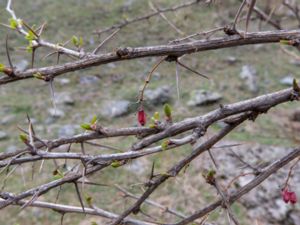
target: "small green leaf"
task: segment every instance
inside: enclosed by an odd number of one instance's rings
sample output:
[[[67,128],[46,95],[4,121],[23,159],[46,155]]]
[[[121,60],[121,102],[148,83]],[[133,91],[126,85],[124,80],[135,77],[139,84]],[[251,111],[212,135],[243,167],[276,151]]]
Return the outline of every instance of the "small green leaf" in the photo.
[[[78,47],[79,49],[83,44],[83,38],[82,37],[78,38],[77,36],[73,35],[71,40],[74,46]]]
[[[10,26],[12,29],[16,29],[17,28],[19,24],[17,20],[13,18],[10,18],[9,21]]]
[[[91,123],[92,125],[97,123],[97,117],[98,116],[94,115],[91,121]]]
[[[168,140],[164,140],[161,145],[161,147],[163,151],[167,149],[169,145],[170,141]]]
[[[294,91],[299,93],[300,91],[300,87],[299,87],[296,79],[294,77],[293,82],[293,89]]]
[[[33,77],[34,77],[38,79],[40,79],[44,80],[44,76],[39,72],[35,73],[34,72]]]
[[[99,224],[94,221],[93,222],[92,220],[91,225],[97,225]]]
[[[55,180],[60,179],[64,177],[64,174],[58,169],[57,169],[53,171],[53,175]]]
[[[83,46],[83,38],[81,36],[79,39],[79,44],[78,45],[79,47]]]
[[[93,203],[93,198],[88,194],[86,194],[85,197],[85,199],[87,203],[89,206],[90,207],[92,207]]]
[[[149,124],[149,128],[156,128],[157,127],[154,123],[150,123],[152,124]]]
[[[155,112],[153,118],[157,121],[161,120],[160,119],[160,117],[159,112]]]
[[[0,72],[4,72],[5,68],[6,68],[4,64],[0,64]]]
[[[114,168],[120,167],[121,165],[121,163],[119,161],[115,160],[111,163],[111,166]]]
[[[29,43],[26,47],[26,51],[29,53],[32,53],[33,52],[33,48],[32,41],[29,41]]]
[[[74,35],[72,37],[72,43],[76,46],[77,46],[79,41],[78,42],[78,38]]]
[[[63,178],[59,175],[55,175],[54,177],[53,175],[53,180],[57,180]]]
[[[216,173],[216,171],[211,169],[211,170],[208,171],[207,176],[208,177],[213,177]]]
[[[290,45],[290,40],[280,40],[280,44],[289,45]]]
[[[25,143],[29,142],[28,141],[28,137],[25,133],[21,133],[19,136],[20,140]]]
[[[88,123],[84,123],[80,125],[81,127],[82,128],[86,130],[92,130],[91,126],[92,125]]]
[[[172,110],[170,105],[166,103],[165,105],[164,103],[164,108],[163,106],[165,115],[167,118],[171,118],[172,114],[171,116],[172,112]]]
[[[32,41],[36,39],[36,37],[34,33],[30,30],[29,30],[25,37],[25,39],[29,40],[27,41]]]

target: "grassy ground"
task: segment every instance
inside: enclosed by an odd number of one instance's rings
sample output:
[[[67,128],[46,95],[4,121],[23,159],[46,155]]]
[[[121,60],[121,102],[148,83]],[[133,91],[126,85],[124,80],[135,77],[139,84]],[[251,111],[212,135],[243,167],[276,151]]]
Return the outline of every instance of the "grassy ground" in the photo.
[[[66,124],[80,124],[95,114],[99,114],[102,101],[109,99],[129,99],[135,108],[136,97],[145,77],[157,59],[145,59],[115,63],[63,75],[63,77],[70,79],[70,84],[62,86],[58,82],[54,82],[56,92],[69,92],[76,101],[74,106],[65,109],[66,116],[55,121],[56,126],[44,124],[48,116],[47,109],[52,107],[49,86],[42,81],[30,79],[0,87],[0,118],[11,114],[15,116],[14,121],[6,125],[1,125],[0,130],[5,130],[9,135],[9,140],[0,141],[0,150],[3,151],[12,145],[23,147],[19,140],[16,125],[25,126],[26,112],[34,119],[40,136],[47,138],[57,138],[57,127]],[[298,70],[297,66],[290,64],[290,58],[281,52],[277,44],[269,44],[264,46],[246,46],[199,53],[187,56],[183,60],[194,69],[210,76],[212,81],[204,80],[185,70],[180,68],[180,93],[181,97],[180,102],[176,101],[175,65],[171,63],[164,63],[157,70],[157,79],[151,81],[149,88],[154,88],[164,85],[171,86],[174,99],[171,103],[174,107],[175,120],[202,114],[217,107],[217,105],[195,108],[190,108],[186,105],[191,91],[198,89],[217,90],[223,94],[222,104],[227,104],[254,96],[245,89],[243,82],[238,76],[244,64],[254,65],[259,75],[259,94],[265,93],[283,88],[278,80],[290,73],[296,75]],[[45,39],[55,43],[65,42],[75,35],[84,37],[84,47],[91,51],[103,38],[92,34],[93,30],[110,26],[119,21],[149,12],[148,1],[136,1],[129,7],[123,7],[127,1],[118,0],[86,1],[75,0],[55,1],[38,0],[36,1],[14,1],[13,6],[18,16],[30,24],[40,24],[47,21],[47,28],[44,34]],[[243,142],[255,141],[264,144],[292,146],[294,142],[288,128],[282,125],[284,120],[298,104],[286,103],[260,117],[255,124],[250,122],[235,131],[229,138]],[[186,176],[180,176],[162,187],[160,192],[156,192],[153,196],[156,200],[172,207],[182,206],[176,209],[188,214],[192,213],[196,206],[203,206],[209,200],[214,199],[214,194],[208,191],[201,179],[200,173],[191,167]],[[112,51],[119,46],[141,46],[167,43],[179,36],[160,16],[144,22],[126,27],[108,44],[103,52]],[[205,30],[218,25],[222,17],[225,22],[232,21],[238,4],[228,0],[217,6],[206,7],[200,6],[189,8],[173,13],[165,14],[187,34]],[[37,209],[29,209],[21,212],[16,208],[10,207],[0,212],[0,222],[8,224],[38,224],[42,220],[44,224],[58,223],[61,217],[58,213]],[[112,209],[116,212],[121,212],[131,201],[124,202],[116,190],[109,187],[87,187],[89,193],[95,193],[97,204],[105,209]],[[110,167],[92,179],[101,183],[117,183],[124,187],[145,181],[140,174],[127,170],[116,170]],[[18,48],[26,44],[23,37],[1,27],[0,40],[0,62],[6,63],[4,43],[6,32],[10,37],[11,54],[14,62],[24,58],[30,61],[30,55]],[[163,172],[173,163],[188,153],[191,149],[185,146],[174,153],[163,153],[141,160],[145,168],[141,174],[149,174],[151,163],[155,159],[158,172]],[[134,112],[127,116],[112,120],[101,117],[101,124],[108,126],[126,126],[135,124],[135,116]],[[25,168],[26,180],[26,187],[35,186],[43,181],[52,179],[50,171],[46,172],[53,165],[49,161],[45,167],[43,178],[33,182],[30,181],[30,167]],[[71,184],[63,188],[58,202],[79,204],[76,197]],[[11,191],[19,191],[24,189],[21,179],[22,170],[16,169],[18,176],[8,179],[7,184]],[[96,218],[74,215],[65,215],[66,224],[87,224]],[[39,59],[46,54],[46,50],[38,50],[36,66],[54,65],[56,58]],[[100,81],[94,85],[79,85],[80,76],[97,75]],[[119,139],[115,142],[103,141],[128,150],[133,140]],[[233,208],[245,224],[250,224],[241,206],[236,204]],[[9,16],[5,10],[5,3],[0,2],[0,22],[7,23]],[[183,1],[157,0],[157,4],[167,7]],[[187,194],[182,196],[175,186],[181,182],[185,184],[183,192]],[[52,190],[46,197],[40,199],[54,199],[58,190]],[[234,65],[229,65],[226,60],[230,55],[238,59]],[[210,219],[222,221],[219,213],[212,213]],[[137,185],[130,189],[136,193],[141,193],[141,187]],[[157,110],[162,111],[160,107],[149,109],[149,114]],[[161,214],[145,208],[156,216]],[[70,59],[63,57],[61,63]],[[78,145],[72,151],[79,151]],[[263,29],[271,29],[264,24]],[[218,130],[217,124],[212,130]],[[98,151],[92,147],[90,151]],[[199,193],[207,193],[203,197]],[[196,176],[200,179],[190,179]]]

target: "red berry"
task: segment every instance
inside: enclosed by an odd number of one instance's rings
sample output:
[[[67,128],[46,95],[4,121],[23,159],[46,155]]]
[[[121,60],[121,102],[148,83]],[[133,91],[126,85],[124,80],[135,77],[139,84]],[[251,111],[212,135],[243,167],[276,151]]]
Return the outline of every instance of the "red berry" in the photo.
[[[283,189],[281,195],[282,193],[282,198],[285,203],[288,203],[290,200],[290,194],[288,193],[290,193],[287,188],[285,188]]]
[[[297,202],[297,198],[296,193],[292,191],[293,192],[289,192],[289,199],[292,204],[295,204]]]
[[[289,190],[286,186],[283,190],[282,188],[282,194],[281,192],[283,200],[285,203],[289,203],[289,201],[292,205],[293,204],[297,203],[297,197],[295,192],[293,191],[289,191]]]
[[[146,123],[146,114],[143,108],[141,108],[140,110],[139,108],[138,115],[138,121],[141,126],[144,126]]]

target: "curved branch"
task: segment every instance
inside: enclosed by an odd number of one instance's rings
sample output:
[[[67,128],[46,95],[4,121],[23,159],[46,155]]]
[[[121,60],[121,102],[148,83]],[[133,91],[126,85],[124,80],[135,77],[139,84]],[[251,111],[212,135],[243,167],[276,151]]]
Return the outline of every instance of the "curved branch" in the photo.
[[[9,83],[24,79],[33,78],[33,75],[38,73],[49,78],[50,79],[65,73],[83,69],[110,63],[113,62],[147,57],[168,56],[170,55],[178,57],[187,54],[204,51],[218,49],[226,48],[245,45],[249,45],[263,43],[276,43],[281,41],[279,40],[291,40],[300,39],[300,30],[292,30],[286,31],[282,30],[280,31],[271,31],[247,33],[246,37],[242,37],[238,35],[216,38],[208,40],[206,39],[179,44],[163,45],[145,47],[129,48],[121,48],[114,52],[97,55],[88,55],[83,59],[72,62],[65,63],[65,64],[27,70],[23,72],[16,72],[15,77],[10,77],[4,76],[0,77],[0,85]]]
[[[31,207],[36,207],[40,208],[51,209],[60,213],[76,213],[93,215],[102,217],[110,219],[114,219],[118,217],[118,215],[102,209],[96,207],[92,208],[86,208],[85,206],[85,210],[84,213],[82,209],[83,208],[74,206],[59,204],[52,203],[40,201],[35,201],[28,206]],[[124,221],[124,225],[155,225],[152,223],[146,222],[134,219],[128,218]],[[21,200],[17,202],[12,203],[14,204],[12,205],[17,205],[21,206],[27,203],[29,201]],[[0,199],[0,204],[5,201]]]

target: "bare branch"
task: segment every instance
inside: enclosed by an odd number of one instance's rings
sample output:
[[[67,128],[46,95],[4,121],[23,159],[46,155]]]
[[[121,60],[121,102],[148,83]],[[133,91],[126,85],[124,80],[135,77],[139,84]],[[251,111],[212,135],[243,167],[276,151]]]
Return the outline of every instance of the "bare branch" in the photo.
[[[208,40],[199,40],[182,44],[163,45],[157,46],[133,48],[121,48],[114,52],[97,55],[92,55],[83,59],[73,62],[69,62],[64,64],[35,69],[30,69],[23,72],[16,72],[15,77],[0,77],[0,85],[24,79],[33,78],[33,75],[39,73],[46,76],[47,79],[53,78],[62,74],[73,71],[92,67],[113,62],[147,57],[162,56],[172,56],[179,57],[183,55],[197,52],[238,46],[265,43],[276,43],[281,41],[279,40],[294,40],[300,38],[300,34],[299,30],[291,30],[289,31],[271,31],[247,33],[247,37],[243,37],[236,35],[222,38],[216,38]]]

